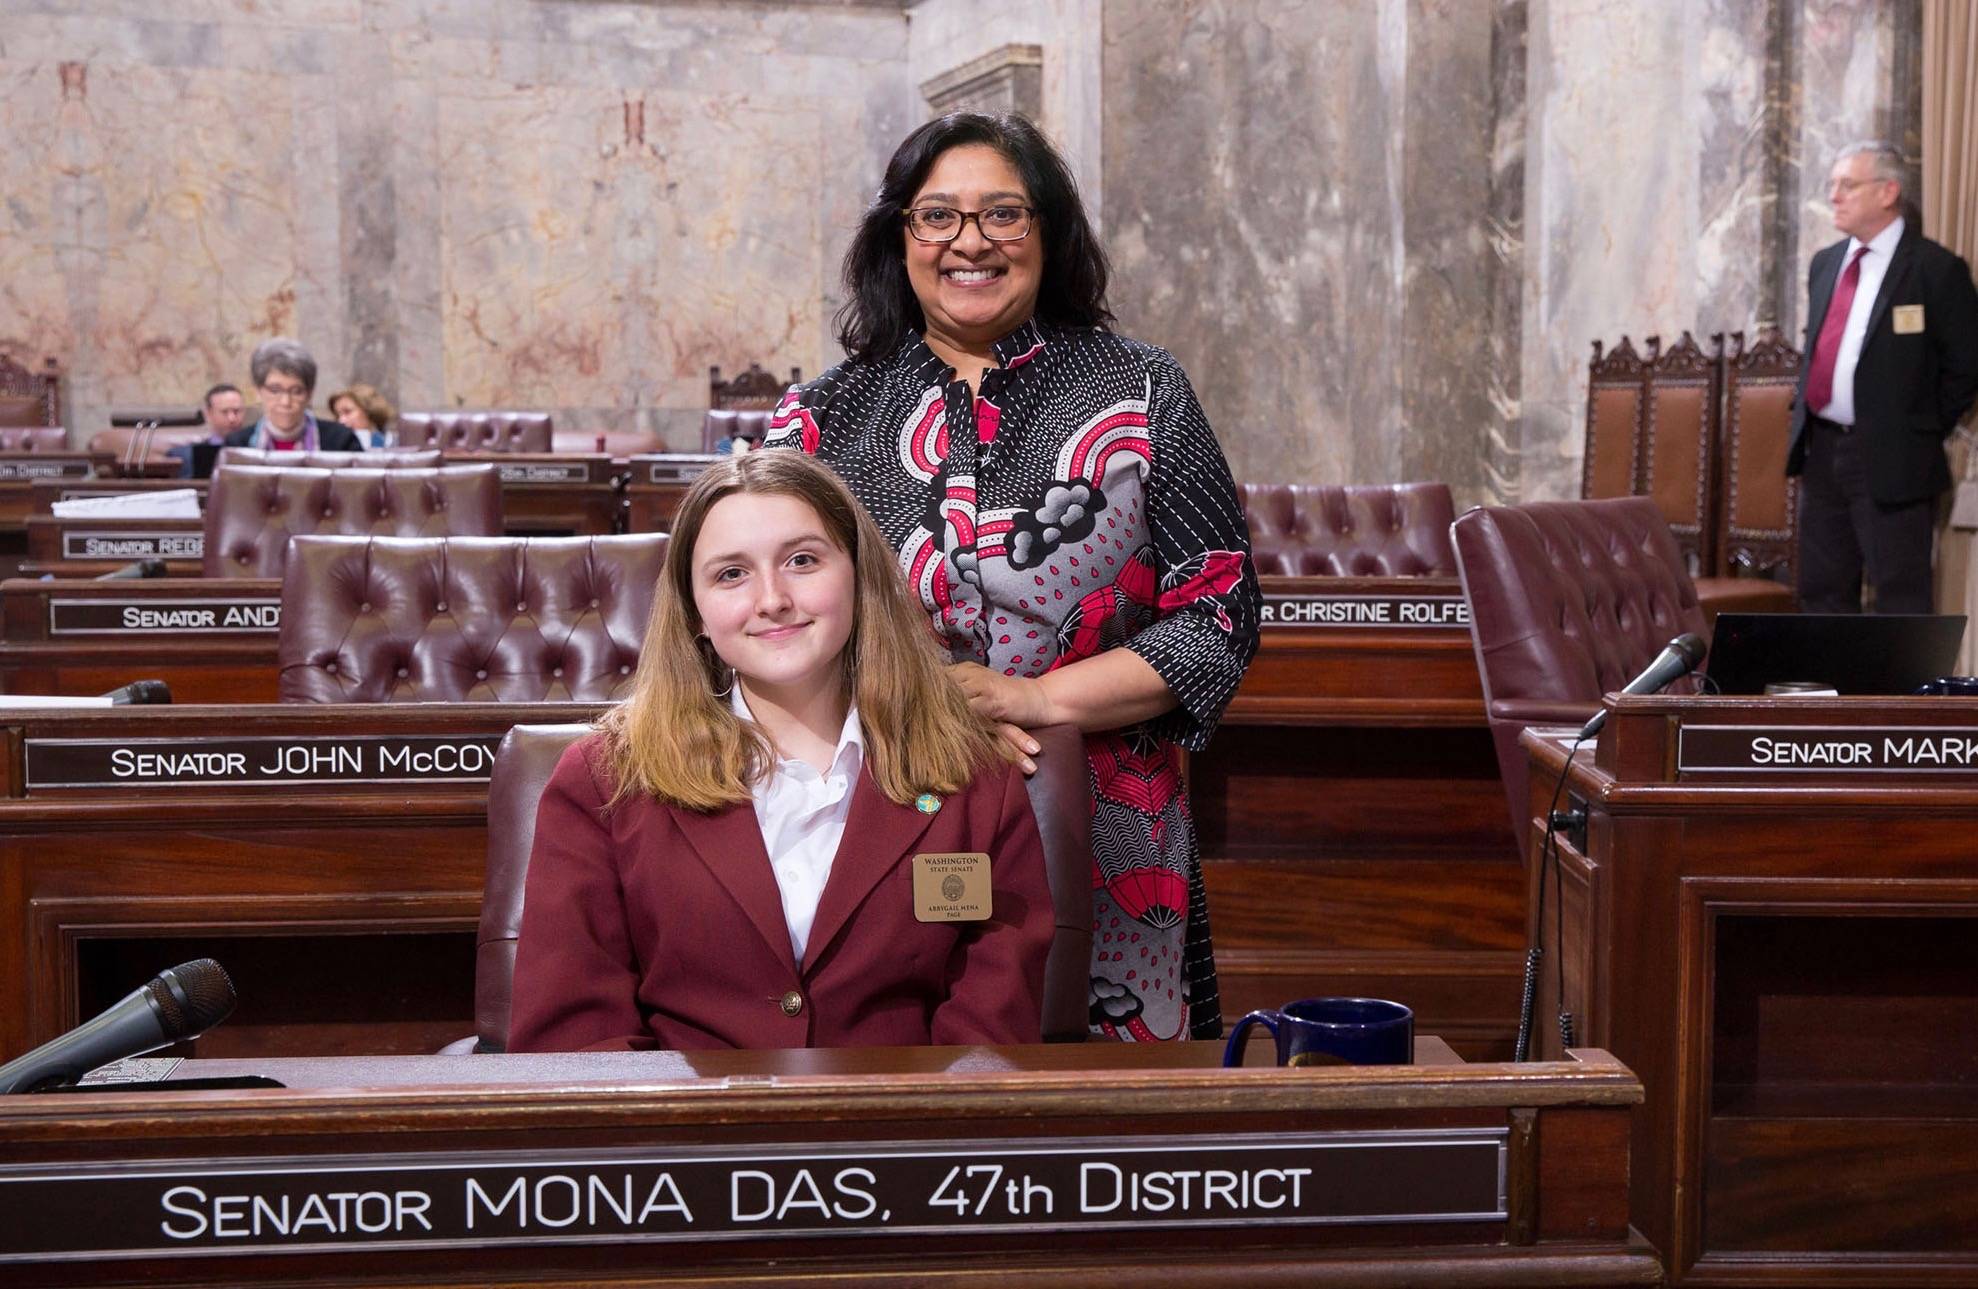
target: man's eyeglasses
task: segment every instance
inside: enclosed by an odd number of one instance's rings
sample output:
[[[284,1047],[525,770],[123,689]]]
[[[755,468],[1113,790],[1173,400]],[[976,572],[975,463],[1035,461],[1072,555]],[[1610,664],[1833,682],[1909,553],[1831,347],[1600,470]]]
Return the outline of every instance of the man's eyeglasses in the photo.
[[[263,384],[259,388],[268,399],[305,400],[308,396],[309,390],[302,386]]]
[[[943,244],[956,240],[969,220],[974,220],[982,236],[991,242],[1012,242],[1022,240],[1031,232],[1033,213],[1031,208],[1019,205],[996,205],[980,211],[963,211],[941,206],[916,207],[903,212],[911,235],[922,243]]]
[[[1833,181],[1830,185],[1830,193],[1844,196],[1866,185],[1891,181],[1883,179],[1871,177],[1863,179],[1844,178]]]

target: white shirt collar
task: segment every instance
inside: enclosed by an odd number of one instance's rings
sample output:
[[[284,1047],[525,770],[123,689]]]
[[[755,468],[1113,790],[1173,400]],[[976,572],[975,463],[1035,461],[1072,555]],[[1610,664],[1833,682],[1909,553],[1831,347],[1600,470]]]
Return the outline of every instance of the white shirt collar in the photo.
[[[1871,254],[1883,258],[1891,257],[1905,230],[1906,224],[1904,217],[1898,215],[1894,220],[1865,244]],[[1851,237],[1843,264],[1844,268],[1848,259],[1852,259],[1857,249],[1864,245],[1859,239]]]
[[[823,777],[839,773],[855,773],[862,763],[865,746],[856,700],[848,703],[848,710],[837,739],[831,763],[822,773],[805,762],[786,757],[776,751],[776,764],[770,768],[772,774],[790,774]],[[755,721],[738,682],[730,690],[730,707],[736,716],[745,721]]]

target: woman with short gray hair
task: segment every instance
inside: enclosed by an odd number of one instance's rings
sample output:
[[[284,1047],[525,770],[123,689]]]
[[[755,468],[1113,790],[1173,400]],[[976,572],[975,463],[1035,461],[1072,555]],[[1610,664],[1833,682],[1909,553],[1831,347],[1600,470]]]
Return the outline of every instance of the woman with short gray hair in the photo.
[[[227,435],[224,441],[228,446],[246,446],[269,451],[362,451],[363,442],[352,430],[334,421],[319,423],[307,409],[317,379],[318,365],[308,350],[293,338],[277,337],[259,344],[250,359],[250,376],[261,397],[262,413],[257,422]]]

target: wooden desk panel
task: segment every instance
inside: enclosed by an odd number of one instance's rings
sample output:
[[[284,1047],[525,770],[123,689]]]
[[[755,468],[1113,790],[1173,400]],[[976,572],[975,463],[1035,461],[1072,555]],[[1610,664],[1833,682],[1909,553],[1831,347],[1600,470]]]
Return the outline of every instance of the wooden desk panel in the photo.
[[[1608,1046],[1641,1074],[1648,1098],[1635,1126],[1634,1223],[1665,1252],[1674,1284],[1950,1285],[1978,1282],[1978,985],[1978,699],[1620,698],[1591,758],[1583,748],[1568,779],[1568,799],[1590,816],[1584,834],[1564,838],[1539,935],[1545,950],[1535,1029],[1541,1053],[1558,1051],[1559,967],[1579,1040]],[[1568,733],[1531,731],[1533,856],[1541,851],[1539,822],[1563,768]]]
[[[1522,966],[1525,879],[1503,818],[1502,795],[1459,587],[1453,579],[1265,578],[1267,615],[1258,655],[1209,749],[1190,758],[1189,772],[1226,1019],[1294,998],[1328,994],[1363,994],[1401,1000],[1472,1060],[1510,1056]]]
[[[626,497],[626,531],[636,533],[669,531],[677,508],[693,480],[709,463],[720,460],[720,454],[657,453],[634,456],[628,462]]]
[[[0,978],[13,983],[0,1014],[0,1059],[7,1059],[91,1016],[162,967],[202,954],[243,966],[243,1016],[196,1045],[198,1051],[243,1054],[421,1051],[472,1032],[472,967],[485,855],[486,777],[494,744],[516,722],[585,721],[602,709],[592,705],[356,705],[352,706],[186,707],[0,713]],[[230,750],[241,761],[143,762],[136,757]],[[90,774],[50,758],[82,756],[75,740],[94,740]],[[280,782],[244,783],[262,763],[283,768]],[[101,786],[41,786],[95,779]],[[434,747],[464,747],[449,760]]]
[[[146,558],[163,558],[171,577],[197,577],[201,575],[204,539],[202,519],[143,519],[31,515],[27,517],[27,560],[20,570],[25,577],[49,574],[67,578],[91,578]]]
[[[1061,1046],[816,1052],[610,1054],[316,1062],[190,1062],[174,1075],[272,1074],[291,1088],[13,1097],[0,1104],[0,1184],[21,1245],[98,1249],[121,1237],[137,1257],[25,1262],[6,1268],[12,1284],[71,1285],[128,1277],[148,1283],[241,1285],[333,1279],[343,1283],[710,1283],[759,1286],[815,1283],[1084,1286],[1130,1278],[1168,1285],[1650,1285],[1660,1277],[1653,1256],[1626,1225],[1627,1120],[1641,1090],[1627,1070],[1599,1051],[1548,1065],[1218,1070],[1215,1044]],[[202,1239],[203,1255],[174,1242],[194,1193],[304,1186],[334,1166],[340,1190],[403,1195],[434,1219],[393,1231],[357,1229],[323,1252],[285,1249],[272,1221],[258,1238]],[[1299,1151],[1312,1175],[1359,1167],[1287,1206],[1278,1195],[1191,1202],[1116,1217],[1086,1192],[1086,1160],[1155,1179],[1153,1159],[1188,1149],[1232,1176],[1252,1161]],[[530,1198],[502,1186],[511,1174],[603,1182],[665,1169],[674,1192],[697,1195],[699,1228],[749,1228],[742,1238],[693,1238],[678,1211],[522,1221],[512,1199],[499,1216],[474,1196]],[[1395,1174],[1453,1142],[1498,1161],[1491,1211],[1405,1221],[1368,1214],[1367,1195],[1395,1191]],[[746,1183],[802,1193],[797,1167],[823,1178],[821,1196],[848,1177],[887,1206],[800,1206],[759,1220],[741,1200]],[[1029,1161],[1018,1186],[974,1186],[956,1214],[931,1201],[967,1167],[1001,1168],[994,1160]],[[1396,1198],[1431,1208],[1451,1179],[1426,1176]],[[481,1219],[470,1240],[439,1244],[474,1207]],[[72,1221],[48,1208],[71,1196],[95,1206]],[[538,1180],[544,1199],[580,1183]],[[117,1160],[153,1161],[136,1177]]]
[[[161,679],[169,685],[176,703],[271,703],[276,700],[280,581],[269,579],[208,579],[198,577],[115,581],[12,579],[0,583],[0,692],[30,694],[100,694],[137,679]]]
[[[566,535],[597,536],[617,532],[623,482],[622,471],[606,453],[447,453],[447,464],[491,464],[501,476],[505,532],[514,536]]]

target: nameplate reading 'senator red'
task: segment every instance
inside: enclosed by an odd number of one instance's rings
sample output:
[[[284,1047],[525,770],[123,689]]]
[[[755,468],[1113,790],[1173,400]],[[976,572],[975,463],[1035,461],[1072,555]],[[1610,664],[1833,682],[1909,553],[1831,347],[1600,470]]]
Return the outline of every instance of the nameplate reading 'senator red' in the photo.
[[[27,738],[25,784],[29,792],[62,788],[161,788],[198,785],[231,786],[434,782],[485,782],[490,776],[500,736],[380,736],[127,739]]]
[[[48,601],[50,636],[85,635],[220,634],[272,635],[279,629],[280,603],[278,599],[206,599],[112,598],[58,599]]]
[[[160,558],[192,560],[203,558],[203,532],[199,530],[155,531],[96,531],[73,529],[62,532],[62,558],[71,560]]]
[[[0,1261],[317,1252],[334,1249],[610,1243],[838,1236],[873,1238],[993,1231],[1503,1221],[1508,1133],[1497,1127],[1420,1131],[864,1144],[850,1146],[767,1144],[724,1150],[687,1147],[621,1151],[491,1152],[447,1158],[394,1156],[89,1162],[68,1166],[0,1167]]]
[[[1265,595],[1260,620],[1263,626],[1318,628],[1467,628],[1470,620],[1467,603],[1461,596],[1351,595]]]

